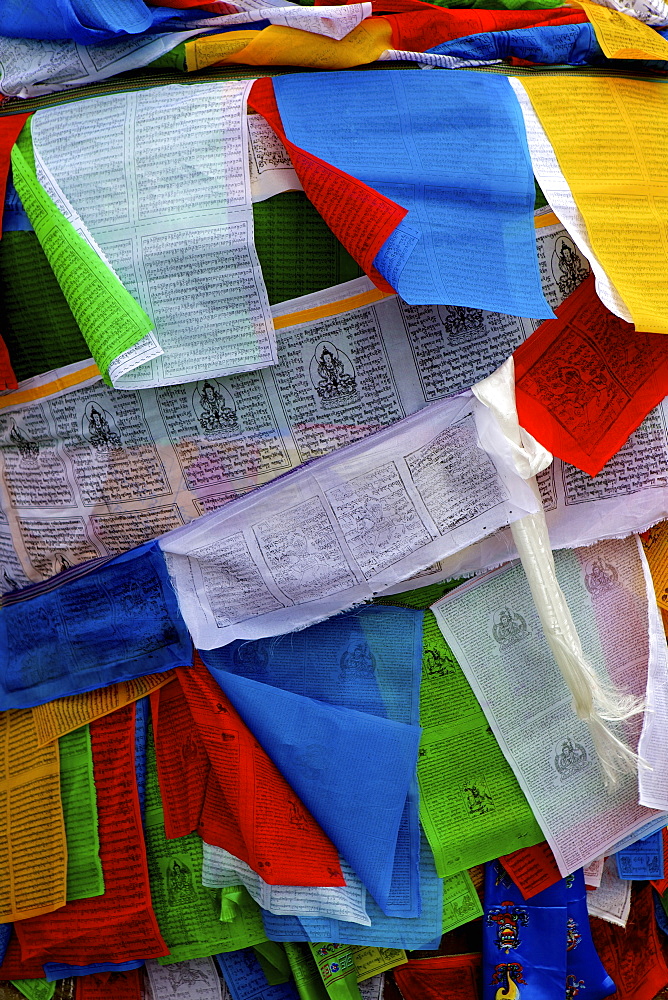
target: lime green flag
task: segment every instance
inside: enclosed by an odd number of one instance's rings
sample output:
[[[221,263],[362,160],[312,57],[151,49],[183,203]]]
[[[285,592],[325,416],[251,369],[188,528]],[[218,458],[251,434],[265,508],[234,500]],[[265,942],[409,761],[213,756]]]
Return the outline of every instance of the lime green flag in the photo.
[[[39,182],[32,162],[30,130],[28,122],[11,154],[13,181],[23,205],[73,315],[105,380],[109,382],[108,371],[110,364],[125,351],[135,345],[153,329],[153,323],[123,286],[115,274],[58,209]]]
[[[380,603],[390,603],[426,609],[423,624],[423,665],[420,704],[420,720],[423,730],[417,767],[420,792],[420,818],[434,856],[439,877],[454,875],[473,866],[542,841],[544,836],[514,775],[489,727],[485,716],[470,686],[439,628],[429,606],[458,584],[456,580],[381,599]]]

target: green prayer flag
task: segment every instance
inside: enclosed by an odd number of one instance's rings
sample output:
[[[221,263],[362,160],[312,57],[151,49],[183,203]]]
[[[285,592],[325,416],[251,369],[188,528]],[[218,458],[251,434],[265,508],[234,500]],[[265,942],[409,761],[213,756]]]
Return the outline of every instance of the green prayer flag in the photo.
[[[13,180],[26,212],[75,319],[89,347],[91,353],[107,382],[109,365],[125,351],[136,344],[153,329],[153,323],[123,286],[116,275],[59,210],[39,182],[30,156],[31,140],[28,122],[11,154]]]
[[[271,941],[266,941],[254,946],[254,952],[270,985],[277,985],[289,981],[292,977],[291,968],[282,943]]]
[[[19,381],[90,358],[91,353],[66,300],[35,233],[31,231],[4,232],[0,244],[0,313],[3,317],[3,337],[10,355],[13,369]]]
[[[29,1000],[51,1000],[54,996],[56,986],[56,982],[48,982],[44,979],[27,979],[23,980],[11,981],[14,986]]]
[[[308,944],[330,1000],[361,1000],[361,996],[357,982],[357,973],[351,945],[321,942]]]
[[[483,915],[483,908],[468,871],[464,871],[443,880],[443,908],[442,933],[444,934]]]
[[[420,700],[420,721],[423,728],[417,769],[420,792],[420,818],[434,856],[439,877],[451,876],[471,867],[543,841],[544,836],[465,676],[445,640],[429,607],[461,581],[451,581],[382,599],[379,603],[390,603],[426,609],[423,622],[423,664]]]
[[[301,1000],[328,1000],[328,995],[308,943],[295,943],[285,942],[284,946],[298,993]]]
[[[163,806],[160,794],[152,730],[149,726],[147,750],[145,834],[152,902],[160,930],[171,954],[156,961],[164,965],[206,957],[254,945],[266,939],[259,909],[246,893],[243,898],[230,924],[220,921],[220,890],[207,888],[201,884],[202,859],[203,851],[201,838],[195,833],[169,840],[165,835]]]
[[[68,854],[67,873],[67,901],[103,896],[105,890],[103,872],[99,852],[97,802],[89,727],[86,725],[61,737],[58,742],[59,746],[61,777],[61,793]]]
[[[319,291],[360,276],[363,272],[334,235],[303,192],[283,192],[253,206],[255,244],[271,304]]]

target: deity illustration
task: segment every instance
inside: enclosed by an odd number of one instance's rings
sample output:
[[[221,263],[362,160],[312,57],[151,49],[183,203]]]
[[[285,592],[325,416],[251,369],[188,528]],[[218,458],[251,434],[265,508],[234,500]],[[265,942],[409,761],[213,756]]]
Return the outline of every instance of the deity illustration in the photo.
[[[581,941],[582,937],[578,930],[577,922],[570,916],[567,919],[567,951],[571,951],[575,949]]]
[[[587,768],[588,764],[588,756],[585,747],[578,743],[575,743],[569,738],[562,743],[561,752],[556,753],[554,759],[554,765],[562,781],[570,779]]]
[[[355,534],[359,537],[364,539],[370,550],[386,550],[394,540],[396,535],[396,525],[392,517],[387,515],[383,504],[378,500],[371,498],[366,498],[362,509],[355,514],[356,528]]]
[[[365,676],[369,677],[374,675],[376,664],[375,658],[366,642],[364,641],[357,643],[351,643],[347,649],[343,652],[340,658],[340,677],[344,678],[349,671],[358,676]]]
[[[498,964],[494,970],[491,981],[492,985],[500,985],[500,988],[496,991],[495,1000],[519,1000],[521,993],[517,984],[522,984],[527,985],[526,981],[523,977],[523,966],[518,962]]]
[[[298,829],[306,830],[308,823],[308,818],[301,803],[297,800],[292,798],[288,798],[289,816],[289,820],[290,824]]]
[[[194,736],[192,732],[189,732],[180,748],[180,752],[184,762],[194,761],[204,757],[204,752],[203,747],[199,739]]]
[[[235,405],[231,395],[221,382],[215,379],[210,379],[203,382],[198,382],[193,395],[193,407],[203,431],[214,432],[238,427],[238,420]]]
[[[480,783],[471,783],[462,787],[465,794],[467,807],[469,814],[479,816],[484,815],[494,810],[494,803],[492,797],[488,792],[485,786]]]
[[[566,1000],[572,1000],[579,992],[585,988],[585,984],[584,980],[577,980],[575,976],[569,973],[566,980],[566,990],[565,994]]]
[[[233,661],[239,672],[245,676],[255,677],[265,675],[269,660],[269,653],[265,643],[258,641],[240,643],[233,651]]]
[[[512,611],[506,607],[495,614],[492,632],[494,638],[501,648],[512,645],[519,641],[528,634],[528,630],[526,622],[522,615]]]
[[[192,873],[190,867],[174,858],[169,863],[165,871],[165,876],[168,904],[170,906],[176,905],[185,899],[190,898],[193,894],[193,882]]]
[[[318,744],[315,743],[293,748],[293,756],[296,764],[307,780],[312,781],[316,781],[321,778],[322,766],[322,752],[321,748]]]
[[[349,357],[330,342],[322,342],[317,346],[309,367],[310,377],[316,391],[322,402],[327,403],[334,403],[347,400],[357,395],[357,383],[355,370]]]
[[[67,569],[71,568],[72,565],[66,556],[62,552],[54,553],[53,560],[53,569],[55,574],[62,572]]]
[[[519,926],[526,926],[529,922],[529,915],[526,908],[515,904],[511,901],[505,900],[500,905],[491,907],[486,918],[488,926],[496,925],[496,933],[495,946],[507,955],[512,950],[517,950],[521,944],[519,936]]]
[[[83,436],[88,439],[95,449],[99,451],[122,447],[122,442],[112,415],[100,405],[91,401],[86,405],[82,422]]]
[[[314,548],[305,533],[298,529],[287,534],[281,547],[282,551],[275,556],[280,562],[290,579],[291,584],[306,588],[320,584],[329,567],[329,561],[324,553]]]
[[[9,434],[10,443],[18,449],[21,459],[37,458],[39,454],[39,446],[37,442],[29,440],[22,431],[16,424],[12,419],[12,427]]]
[[[454,662],[441,651],[437,649],[425,648],[423,652],[423,668],[427,675],[431,677],[443,677],[451,675],[455,672]]]
[[[451,346],[462,344],[477,338],[485,337],[484,314],[481,309],[451,305],[437,307],[439,317]]]
[[[568,412],[570,421],[575,419],[586,424],[593,424],[599,417],[608,402],[608,386],[602,371],[586,373],[570,364],[557,369],[551,387],[553,397],[560,410]]]
[[[594,596],[598,596],[610,590],[618,582],[618,574],[615,566],[610,563],[604,561],[601,557],[597,557],[589,566],[585,574],[585,584],[589,592]]]
[[[590,273],[583,263],[574,244],[569,238],[561,237],[557,242],[552,257],[552,269],[553,275],[563,297],[567,297]]]
[[[178,993],[183,989],[187,989],[198,982],[203,982],[207,985],[207,979],[203,972],[193,968],[186,962],[182,962],[166,967],[166,973],[170,983],[173,993]]]

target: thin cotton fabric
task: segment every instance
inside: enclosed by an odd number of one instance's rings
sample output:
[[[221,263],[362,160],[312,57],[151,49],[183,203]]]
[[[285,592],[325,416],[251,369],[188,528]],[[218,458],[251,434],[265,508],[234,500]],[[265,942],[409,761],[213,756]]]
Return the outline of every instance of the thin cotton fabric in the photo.
[[[333,706],[233,674],[220,672],[216,679],[246,724],[315,819],[359,877],[380,907],[385,909],[390,901],[396,847],[407,797],[414,778],[420,734],[419,727]]]
[[[371,921],[370,927],[337,920],[313,917],[279,916],[263,910],[262,915],[266,933],[270,940],[283,941],[336,941],[358,946],[402,949],[409,950],[436,950],[440,942],[442,927],[443,901],[443,881],[437,875],[432,854],[425,837],[422,837],[420,859],[420,891],[422,902],[422,911],[418,917],[404,919],[384,914],[371,898],[367,897],[366,908]]]
[[[300,148],[355,177],[409,211],[380,249],[373,263],[385,280],[410,304],[451,304],[538,318],[554,316],[542,293],[535,247],[533,174],[520,107],[506,79],[474,73],[414,73],[381,71],[286,75],[272,81],[286,137]]]
[[[180,16],[173,8],[147,7],[143,0],[3,0],[0,10],[0,34],[9,37],[51,40],[71,40],[84,44],[93,44],[121,37],[169,27],[170,21],[177,26]]]
[[[219,683],[223,672],[240,675],[309,699],[414,726],[419,726],[419,695],[422,664],[422,611],[408,608],[370,606],[357,611],[344,614],[289,635],[248,642],[239,641],[219,649],[200,652],[202,660]],[[386,913],[406,917],[418,916],[420,911],[418,868],[420,846],[417,787],[412,781],[403,813],[397,842],[391,889],[384,907]],[[332,817],[330,822],[336,822],[336,837],[344,838],[343,826],[348,819]],[[331,743],[329,751],[336,760],[337,748]],[[365,779],[362,773],[357,780],[364,786]]]
[[[46,582],[5,596],[3,613],[0,617],[0,710],[30,707],[61,697],[108,686],[114,683],[192,663],[192,643],[180,613],[158,542],[151,542],[113,559],[85,564]]]

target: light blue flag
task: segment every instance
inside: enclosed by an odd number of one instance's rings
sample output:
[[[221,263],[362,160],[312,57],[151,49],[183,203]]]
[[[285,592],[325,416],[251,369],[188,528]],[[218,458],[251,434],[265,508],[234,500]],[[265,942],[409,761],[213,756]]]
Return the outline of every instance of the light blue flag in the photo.
[[[295,633],[254,641],[239,641],[218,649],[201,651],[202,660],[220,684],[222,671],[239,675],[331,705],[351,709],[414,726],[419,726],[419,699],[422,659],[422,612],[415,609],[372,605],[355,611],[345,613]],[[420,842],[417,783],[412,781],[404,809],[396,846],[390,890],[383,908],[387,914],[413,918],[420,914],[419,869]]]
[[[171,586],[163,556],[156,541],[109,560],[96,560],[66,571],[44,582],[4,596],[0,623],[0,710],[30,707],[61,697],[109,686],[113,683],[192,664],[192,644]]]
[[[414,778],[421,730],[418,726],[400,723],[350,709],[333,706],[247,678],[220,671],[215,679],[265,751],[381,907],[386,907],[390,898],[396,846],[407,796]]]
[[[507,78],[468,72],[408,72],[397,70],[286,75],[274,78],[274,90],[287,137],[298,146],[354,176],[409,211],[378,253],[374,266],[409,304],[450,304],[542,319],[554,317],[542,291],[537,258],[533,212],[535,192],[532,169],[521,110]]]
[[[279,916],[263,910],[262,914],[266,934],[273,941],[333,941],[353,945],[412,950],[432,950],[435,939],[440,941],[442,924],[443,880],[437,876],[431,851],[424,836],[421,843],[420,866],[420,885],[423,904],[420,916],[415,918],[387,917],[373,901],[367,898],[366,908],[371,921],[371,927],[331,919],[288,916]]]

